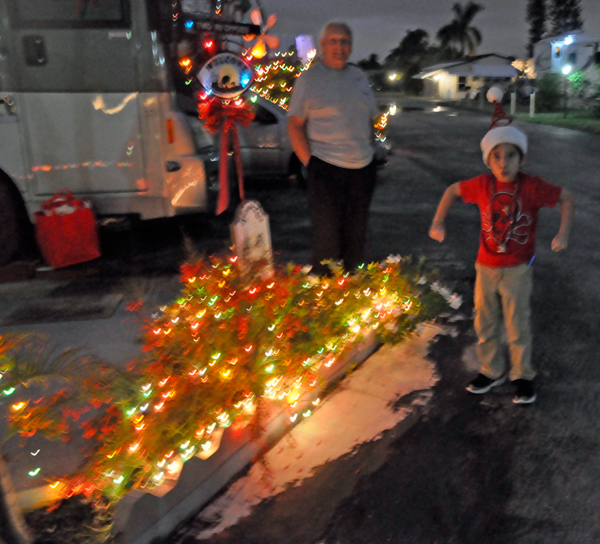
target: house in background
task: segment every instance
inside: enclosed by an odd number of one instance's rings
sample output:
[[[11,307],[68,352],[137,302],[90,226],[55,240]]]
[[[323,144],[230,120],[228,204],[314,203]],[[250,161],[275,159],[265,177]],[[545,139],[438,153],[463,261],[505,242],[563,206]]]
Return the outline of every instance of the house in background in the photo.
[[[495,54],[487,54],[436,65],[426,67],[414,77],[424,80],[424,97],[452,100],[468,98],[474,98],[482,87],[488,87],[492,85],[506,86],[521,74],[512,64],[512,59]]]
[[[580,31],[573,31],[561,35],[542,39],[534,45],[534,69],[536,78],[540,78],[549,73],[561,73],[564,67],[568,65],[570,72],[585,70],[595,62],[599,62],[598,55],[600,43],[600,37],[592,37]]]

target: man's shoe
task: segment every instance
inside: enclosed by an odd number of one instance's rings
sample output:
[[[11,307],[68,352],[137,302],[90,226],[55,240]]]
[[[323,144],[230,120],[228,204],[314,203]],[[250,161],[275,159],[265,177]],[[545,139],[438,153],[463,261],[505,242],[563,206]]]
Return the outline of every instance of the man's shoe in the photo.
[[[488,377],[482,374],[478,374],[478,376],[468,385],[466,389],[470,392],[476,394],[483,394],[488,392],[494,387],[498,386],[505,382],[507,376],[503,376],[495,380]]]
[[[513,382],[516,387],[516,391],[513,400],[514,404],[528,404],[533,403],[536,399],[536,395],[532,380],[518,379]]]

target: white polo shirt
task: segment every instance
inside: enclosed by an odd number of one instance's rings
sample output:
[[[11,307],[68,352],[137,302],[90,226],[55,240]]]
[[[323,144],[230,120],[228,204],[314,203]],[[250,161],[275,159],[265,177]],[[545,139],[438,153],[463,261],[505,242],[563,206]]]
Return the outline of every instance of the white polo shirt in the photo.
[[[374,119],[379,113],[366,76],[361,69],[353,65],[346,65],[344,69],[338,70],[329,68],[318,60],[296,81],[293,89],[288,116],[294,116],[306,121],[306,131],[312,155],[326,162],[343,168],[356,169],[366,166],[372,161],[374,153],[373,143]]]

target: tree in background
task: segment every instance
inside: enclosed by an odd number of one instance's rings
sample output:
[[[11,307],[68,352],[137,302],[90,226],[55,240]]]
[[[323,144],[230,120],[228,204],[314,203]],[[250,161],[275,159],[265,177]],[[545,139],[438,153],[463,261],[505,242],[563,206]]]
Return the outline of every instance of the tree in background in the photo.
[[[563,82],[561,74],[550,73],[545,75],[542,79],[537,81],[536,102],[536,107],[538,111],[542,113],[560,111],[562,94],[561,89]]]
[[[372,53],[369,57],[361,60],[356,63],[361,69],[365,71],[374,70],[378,70],[382,68],[382,66],[380,62],[377,54]]]
[[[415,74],[419,73],[423,60],[427,55],[430,49],[428,33],[424,29],[409,30],[398,46],[391,51],[385,60],[385,65],[386,69],[401,73],[400,88],[404,91],[410,94],[419,94],[422,90],[423,84],[421,80],[411,79]]]
[[[385,59],[383,65],[379,61],[378,55],[373,54],[357,63],[362,69],[366,71],[370,81],[376,90],[388,89],[396,91],[400,90],[409,94],[421,94],[423,87],[423,80],[413,79],[414,75],[419,73],[424,67],[454,60],[461,57],[460,52],[452,44],[430,44],[429,35],[424,29],[409,30],[396,48],[392,49]],[[397,72],[400,77],[391,83],[386,75],[389,72]]]
[[[545,0],[528,0],[527,7],[526,21],[530,24],[528,33],[529,39],[527,46],[527,53],[529,57],[533,57],[533,50],[534,44],[541,40],[545,33],[546,17],[547,19]]]
[[[443,48],[449,45],[456,45],[459,51],[460,56],[464,56],[466,51],[471,55],[475,55],[477,46],[481,44],[482,38],[480,30],[472,25],[472,21],[477,14],[485,8],[482,5],[469,1],[464,6],[459,3],[454,4],[452,9],[455,15],[453,20],[438,31],[437,37],[440,41]]]
[[[357,65],[365,72],[370,83],[374,90],[379,91],[385,88],[386,84],[383,66],[379,61],[378,55],[372,52],[368,57],[357,62]]]
[[[583,29],[583,22],[581,18],[581,11],[580,0],[551,0],[550,7],[551,34],[555,36],[571,31]]]
[[[386,65],[392,66],[399,68],[418,61],[428,52],[429,46],[429,35],[424,29],[408,30],[405,36],[397,47],[390,51],[389,55],[385,59]]]

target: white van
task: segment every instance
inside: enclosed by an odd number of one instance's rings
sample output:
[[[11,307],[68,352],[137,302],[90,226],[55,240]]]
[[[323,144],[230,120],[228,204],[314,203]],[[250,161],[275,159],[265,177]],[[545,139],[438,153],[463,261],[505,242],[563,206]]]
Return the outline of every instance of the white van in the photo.
[[[164,6],[173,3],[155,0],[0,0],[0,264],[11,262],[27,238],[27,216],[32,217],[44,200],[64,188],[91,201],[99,215],[134,214],[145,219],[209,210],[217,187],[218,160],[211,137],[207,134],[204,144],[194,137],[184,114],[177,109],[169,70],[172,26],[171,10],[165,14]]]

